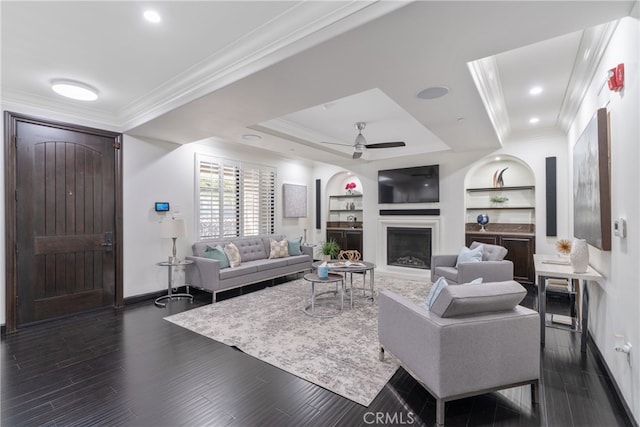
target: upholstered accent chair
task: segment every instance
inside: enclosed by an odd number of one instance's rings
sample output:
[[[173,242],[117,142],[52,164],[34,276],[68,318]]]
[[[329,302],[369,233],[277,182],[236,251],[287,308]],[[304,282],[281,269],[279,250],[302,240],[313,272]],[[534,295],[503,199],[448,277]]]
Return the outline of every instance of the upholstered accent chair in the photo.
[[[540,330],[539,316],[536,311],[517,305],[526,296],[526,289],[514,281],[469,285],[445,286],[438,295],[430,308],[416,304],[401,296],[385,289],[379,293],[378,329],[381,361],[387,351],[397,357],[402,365],[436,400],[436,424],[443,427],[445,420],[445,402],[507,388],[531,384],[531,397],[534,404],[538,401],[540,370]]]
[[[509,260],[503,260],[507,253],[507,249],[502,246],[482,243],[474,241],[469,248],[471,250],[481,250],[482,254],[482,259],[479,261],[459,261],[460,254],[453,254],[433,255],[431,259],[431,282],[435,283],[440,276],[445,278],[449,284],[459,284],[468,283],[477,278],[482,278],[484,282],[495,282],[500,281],[513,280],[513,262]]]

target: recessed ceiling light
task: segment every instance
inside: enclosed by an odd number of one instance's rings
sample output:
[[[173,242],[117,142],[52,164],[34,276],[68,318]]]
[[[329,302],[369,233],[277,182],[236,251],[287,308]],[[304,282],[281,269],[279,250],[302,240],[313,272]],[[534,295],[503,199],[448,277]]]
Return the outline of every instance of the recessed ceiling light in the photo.
[[[97,99],[98,90],[81,82],[69,80],[55,80],[50,83],[52,88],[56,93],[72,99],[86,101],[93,101]]]
[[[148,21],[152,23],[160,23],[161,21],[161,17],[159,13],[157,11],[153,10],[146,10],[143,14],[144,18]]]
[[[449,92],[449,88],[444,86],[434,86],[425,89],[421,91],[416,96],[421,99],[435,99],[444,96]]]
[[[529,90],[529,94],[532,95],[536,95],[540,94],[543,90],[542,87],[538,86],[534,86]]]
[[[535,124],[539,122],[540,120],[540,119],[536,117],[533,117],[529,119],[529,123],[531,124]]]
[[[494,160],[497,161],[501,160],[501,157],[497,156],[496,156]]]
[[[244,134],[243,136],[242,134],[242,139],[250,141],[254,141],[262,139],[263,138],[259,135],[253,134]]]

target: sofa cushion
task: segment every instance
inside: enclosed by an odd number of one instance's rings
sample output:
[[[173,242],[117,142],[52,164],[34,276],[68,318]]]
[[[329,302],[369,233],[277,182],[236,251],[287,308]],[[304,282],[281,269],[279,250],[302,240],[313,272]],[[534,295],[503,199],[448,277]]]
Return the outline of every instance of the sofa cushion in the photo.
[[[483,245],[480,245],[472,249],[463,246],[458,255],[456,262],[456,269],[460,263],[471,262],[478,262],[482,261],[483,253]]]
[[[247,275],[252,273],[256,273],[258,270],[257,265],[253,262],[248,262],[247,264],[243,264],[235,268],[230,268],[219,271],[220,279],[223,280],[234,278]]]
[[[435,314],[444,318],[491,312],[507,311],[511,310],[523,300],[527,292],[523,286],[514,281],[506,281],[481,284],[471,284],[464,286],[447,286],[442,289],[432,305],[430,310]]]
[[[241,258],[239,250],[237,246],[233,243],[229,243],[223,248],[229,260],[230,267],[234,268],[241,265]]]
[[[288,241],[288,253],[290,256],[297,255],[302,255],[301,246],[302,241],[302,237],[298,237],[300,238],[290,239]]]
[[[285,258],[289,256],[288,249],[288,241],[285,239],[278,241],[271,239],[270,242],[270,250],[269,259],[281,258]]]
[[[220,269],[226,268],[230,267],[230,263],[228,258],[224,250],[219,244],[214,247],[207,247],[203,255],[207,258],[218,260],[220,264]]]
[[[498,261],[503,260],[506,255],[508,251],[505,247],[491,244],[481,243],[475,241],[470,245],[470,249],[474,249],[482,245],[483,249],[482,261]]]
[[[425,308],[430,311],[432,306],[438,296],[441,292],[448,284],[447,280],[443,277],[439,277],[433,284],[425,301]]]
[[[280,258],[278,259],[272,259],[256,260],[251,262],[251,264],[256,266],[258,271],[264,271],[273,269],[278,268],[285,267],[287,264],[286,258]]]
[[[269,253],[264,250],[264,246],[261,237],[254,236],[256,237],[244,237],[236,238],[231,240],[239,250],[241,261],[244,262],[250,261],[258,259],[266,259]]]
[[[299,264],[308,263],[312,260],[310,256],[305,254],[306,255],[290,256],[286,259],[286,265],[292,265]]]

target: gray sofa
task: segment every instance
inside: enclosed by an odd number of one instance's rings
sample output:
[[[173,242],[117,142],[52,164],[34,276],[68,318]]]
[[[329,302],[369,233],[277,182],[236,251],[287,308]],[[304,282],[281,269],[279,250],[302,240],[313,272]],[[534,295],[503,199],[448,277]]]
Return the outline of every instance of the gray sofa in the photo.
[[[445,402],[496,390],[529,384],[533,385],[531,396],[534,403],[538,400],[540,371],[540,339],[539,316],[536,311],[517,305],[526,294],[526,290],[514,280],[476,285],[446,286],[436,298],[430,310],[390,291],[381,291],[379,297],[378,329],[381,361],[387,350],[399,359],[403,367],[423,385],[436,399],[436,425],[443,426],[445,419]]]
[[[301,246],[302,255],[294,255],[282,258],[269,259],[270,249],[270,238],[278,241],[283,240],[284,236],[273,235],[269,236],[238,237],[197,241],[192,246],[193,256],[187,256],[186,259],[195,261],[186,268],[186,283],[195,288],[213,293],[213,302],[216,302],[216,293],[226,290],[302,272],[311,270],[313,258],[313,248],[309,246]],[[221,268],[220,261],[205,257],[205,251],[218,245],[223,247],[230,242],[234,243],[240,252],[241,264],[236,267]]]

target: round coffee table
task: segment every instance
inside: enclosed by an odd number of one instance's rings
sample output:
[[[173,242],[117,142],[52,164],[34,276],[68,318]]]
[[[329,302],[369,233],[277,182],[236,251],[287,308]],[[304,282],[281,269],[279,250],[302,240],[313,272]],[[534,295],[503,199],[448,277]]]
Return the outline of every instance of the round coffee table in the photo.
[[[375,301],[374,278],[374,274],[375,264],[367,261],[360,261],[354,264],[347,265],[344,261],[329,261],[328,263],[330,274],[337,273],[344,273],[345,287],[347,286],[347,274],[349,274],[349,287],[350,307],[353,308],[354,294],[354,290],[359,288],[354,288],[353,283],[353,273],[359,273],[363,275],[363,287],[360,289],[363,294],[355,299],[365,299],[371,301]],[[313,262],[312,266],[316,268],[324,262],[321,261]],[[369,274],[369,290],[366,289],[366,278],[368,272]]]
[[[311,283],[311,304],[304,308],[304,312],[309,316],[322,318],[333,317],[342,313],[344,301],[344,279],[342,275],[333,273],[329,273],[327,278],[320,278],[317,273],[309,273],[304,275],[304,279]],[[340,303],[339,307],[336,301],[325,301],[330,298],[322,298],[322,301],[317,301],[317,296],[332,293],[337,297],[338,291],[340,294]],[[332,283],[336,285],[335,291],[333,290],[316,293],[316,284],[332,284]],[[326,311],[317,311],[316,307],[330,308],[332,310]],[[338,290],[338,284],[340,284],[340,288]]]

